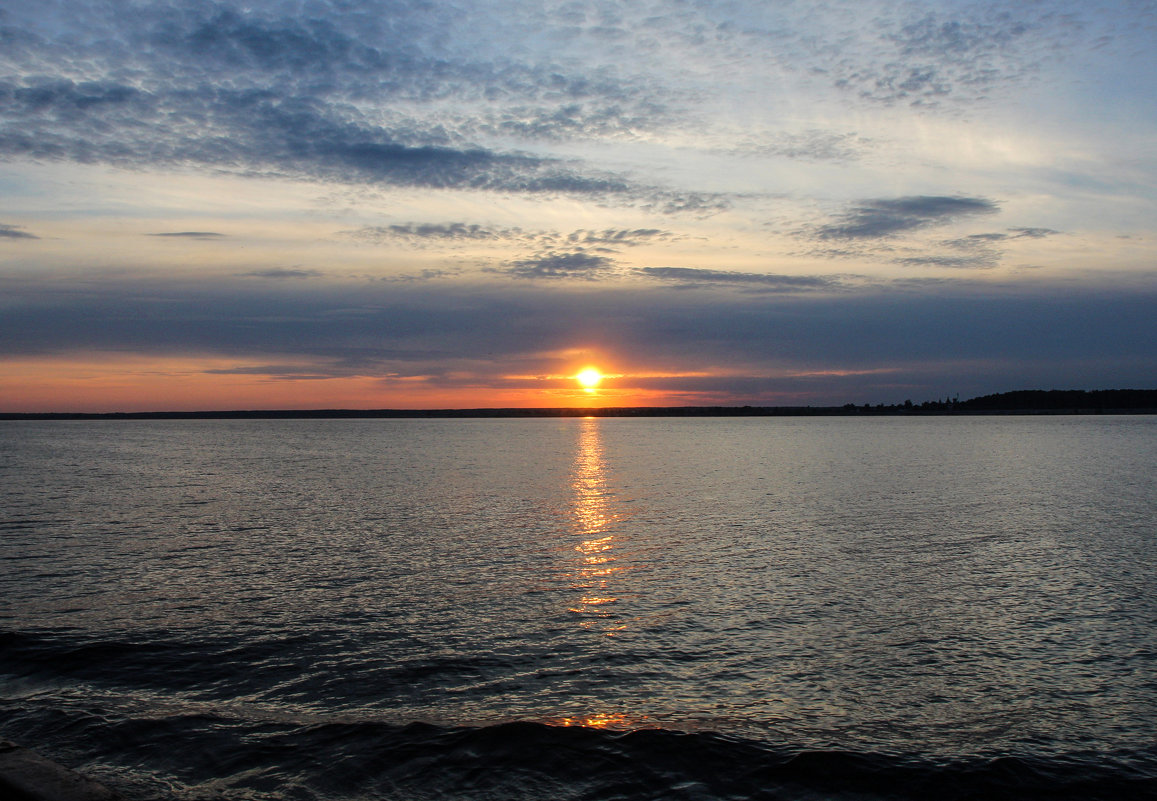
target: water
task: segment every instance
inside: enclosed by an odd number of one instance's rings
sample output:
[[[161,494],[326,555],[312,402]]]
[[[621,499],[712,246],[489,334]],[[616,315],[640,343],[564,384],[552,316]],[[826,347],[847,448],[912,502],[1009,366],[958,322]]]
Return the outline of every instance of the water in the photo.
[[[9,422],[0,427],[0,733],[86,771],[131,798],[328,799],[1151,798],[1157,788],[1157,417],[860,418]]]

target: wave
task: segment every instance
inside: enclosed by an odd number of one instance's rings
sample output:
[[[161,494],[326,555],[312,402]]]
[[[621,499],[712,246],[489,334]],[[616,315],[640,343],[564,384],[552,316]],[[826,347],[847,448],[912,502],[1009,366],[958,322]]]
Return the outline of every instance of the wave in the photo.
[[[1119,753],[1039,751],[1001,754],[888,753],[805,746],[787,734],[752,739],[728,733],[647,728],[610,730],[590,725],[559,725],[559,721],[528,720],[469,726],[338,718],[332,713],[311,718],[285,706],[282,715],[247,707],[239,700],[260,694],[250,672],[272,671],[278,681],[296,673],[276,657],[288,645],[284,639],[177,642],[163,637],[95,640],[73,632],[0,632],[0,706],[1,734],[71,765],[81,765],[126,798],[189,801],[204,799],[383,799],[387,801],[506,799],[513,801],[646,801],[661,799],[803,801],[832,798],[838,801],[1012,799],[1019,801],[1126,801],[1157,798],[1157,748]],[[463,666],[429,658],[427,665],[394,664],[390,676],[412,682],[423,669],[440,674]],[[210,686],[224,690],[220,698],[194,703],[185,689]],[[312,690],[324,693],[338,680],[359,683],[360,675],[338,672]]]
[[[1011,799],[1022,801],[1132,801],[1157,797],[1157,773],[1136,761],[1091,757],[1043,758],[1027,756],[938,760],[920,756],[826,750],[802,750],[711,733],[649,729],[615,731],[523,721],[475,727],[359,722],[300,725],[199,714],[141,718],[117,717],[80,704],[66,712],[59,708],[46,715],[14,715],[25,736],[44,737],[66,753],[83,758],[94,776],[130,800],[189,801],[196,799],[382,799],[388,801],[507,799],[514,801],[656,801],[660,799],[780,801],[832,801]]]

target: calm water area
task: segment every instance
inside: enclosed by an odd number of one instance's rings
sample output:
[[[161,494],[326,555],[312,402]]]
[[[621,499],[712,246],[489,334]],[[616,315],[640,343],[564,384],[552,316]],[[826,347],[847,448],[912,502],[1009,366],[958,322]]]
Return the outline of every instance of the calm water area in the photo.
[[[83,770],[131,799],[464,799],[1157,798],[1157,416],[83,421],[0,422],[0,734]]]

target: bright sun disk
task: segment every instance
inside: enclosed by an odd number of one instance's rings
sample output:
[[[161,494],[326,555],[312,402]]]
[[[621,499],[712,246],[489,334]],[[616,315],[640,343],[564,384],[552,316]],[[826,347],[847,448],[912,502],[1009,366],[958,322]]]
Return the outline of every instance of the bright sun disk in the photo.
[[[575,377],[582,386],[587,389],[592,389],[598,385],[603,379],[603,374],[593,367],[591,368],[586,368],[579,372]]]

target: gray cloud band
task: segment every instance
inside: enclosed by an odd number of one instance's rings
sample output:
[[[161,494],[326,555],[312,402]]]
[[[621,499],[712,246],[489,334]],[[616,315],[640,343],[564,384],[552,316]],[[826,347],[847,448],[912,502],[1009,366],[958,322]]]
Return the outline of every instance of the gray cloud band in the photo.
[[[995,213],[999,207],[995,202],[980,197],[912,196],[889,199],[873,199],[862,201],[833,222],[819,227],[815,235],[822,239],[879,239],[914,230],[946,223],[961,217]]]

